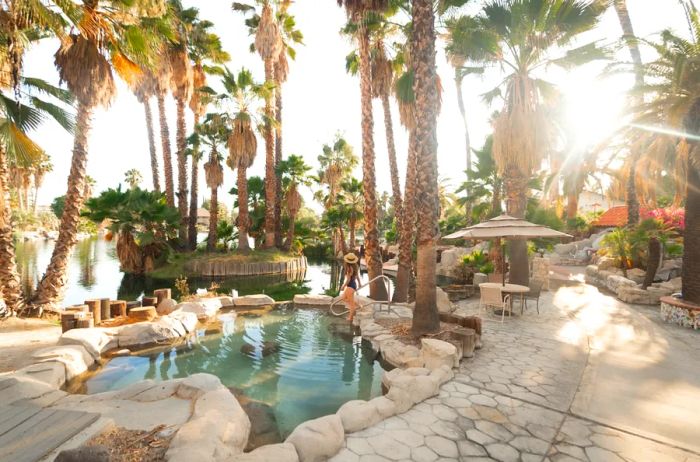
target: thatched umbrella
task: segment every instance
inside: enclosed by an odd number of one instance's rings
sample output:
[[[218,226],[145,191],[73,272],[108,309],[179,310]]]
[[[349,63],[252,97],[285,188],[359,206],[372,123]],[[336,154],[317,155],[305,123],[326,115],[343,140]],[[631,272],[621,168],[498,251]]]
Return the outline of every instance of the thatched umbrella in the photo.
[[[451,234],[444,237],[444,239],[478,239],[482,240],[501,239],[526,240],[536,238],[570,238],[572,236],[547,227],[529,222],[525,220],[519,219],[504,214],[487,221],[471,226]],[[505,267],[505,254],[501,251],[502,267]],[[503,273],[503,285],[505,285],[505,270]]]

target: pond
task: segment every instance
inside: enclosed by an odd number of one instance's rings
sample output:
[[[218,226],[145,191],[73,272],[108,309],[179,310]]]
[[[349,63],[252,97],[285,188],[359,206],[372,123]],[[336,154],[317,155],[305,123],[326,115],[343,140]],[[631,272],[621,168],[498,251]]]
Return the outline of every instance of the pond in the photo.
[[[284,438],[301,422],[335,412],[345,402],[356,399],[367,400],[381,395],[381,383],[382,369],[369,343],[354,335],[352,326],[343,319],[331,316],[321,310],[284,308],[269,309],[220,315],[218,325],[201,329],[195,338],[185,344],[148,350],[130,356],[114,358],[95,372],[84,375],[68,386],[69,391],[90,394],[119,389],[145,379],[158,381],[184,377],[201,372],[214,374],[238,396],[245,396],[242,401],[262,405],[272,412],[282,438]]]
[[[78,241],[70,259],[68,269],[68,282],[63,305],[79,304],[89,299],[109,297],[113,299],[136,300],[145,294],[150,295],[154,289],[165,288],[174,288],[174,279],[157,279],[142,275],[126,274],[120,271],[115,244],[95,236]],[[209,288],[214,281],[219,285],[219,292],[230,293],[234,288],[241,295],[264,293],[279,301],[292,299],[294,295],[307,293],[320,294],[339,289],[341,278],[341,266],[335,261],[309,259],[305,274],[217,278],[187,278],[191,293],[198,288]],[[16,246],[18,266],[25,293],[31,294],[51,258],[54,242],[49,240],[40,240],[17,241]],[[178,297],[179,293],[174,289],[173,296]],[[362,280],[368,280],[365,273]],[[366,294],[366,288],[360,292]]]

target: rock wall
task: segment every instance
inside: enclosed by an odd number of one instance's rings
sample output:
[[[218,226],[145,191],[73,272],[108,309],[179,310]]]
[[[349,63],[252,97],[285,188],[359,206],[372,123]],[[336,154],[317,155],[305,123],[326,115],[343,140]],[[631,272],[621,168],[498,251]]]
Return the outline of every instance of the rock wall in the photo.
[[[240,262],[231,260],[224,258],[209,260],[195,259],[186,263],[184,268],[188,274],[199,276],[213,277],[236,276],[245,276],[275,274],[293,274],[302,273],[306,270],[307,262],[306,257],[301,256],[281,262]]]

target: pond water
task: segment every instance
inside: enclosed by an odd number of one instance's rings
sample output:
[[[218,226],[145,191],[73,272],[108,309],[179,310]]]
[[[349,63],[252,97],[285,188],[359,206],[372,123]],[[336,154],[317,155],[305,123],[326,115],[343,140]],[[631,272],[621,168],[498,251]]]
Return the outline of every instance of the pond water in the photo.
[[[109,297],[113,299],[136,300],[145,294],[150,295],[155,288],[174,288],[174,279],[157,279],[142,275],[134,276],[120,271],[114,242],[109,242],[97,237],[91,237],[78,242],[70,258],[68,270],[68,283],[64,300],[65,305],[79,304],[88,299]],[[306,293],[321,294],[339,289],[341,281],[341,269],[339,264],[333,261],[309,259],[305,274],[218,278],[187,278],[191,293],[198,288],[209,288],[213,280],[220,286],[218,290],[229,294],[233,288],[241,295],[266,293],[276,300],[291,300],[295,294]],[[18,265],[25,293],[31,294],[49,262],[54,244],[52,240],[40,240],[20,241],[16,243]],[[174,289],[174,298],[180,294]],[[360,292],[364,294],[369,289],[365,288]],[[368,280],[365,273],[363,280]]]
[[[356,399],[367,400],[381,395],[381,376],[383,370],[369,344],[353,334],[352,328],[344,319],[331,316],[320,310],[280,308],[273,310],[262,310],[220,315],[220,324],[212,330],[201,329],[195,339],[185,344],[145,351],[132,356],[114,358],[96,372],[68,386],[71,391],[91,394],[121,388],[144,379],[163,380],[183,377],[202,372],[218,375],[224,385],[252,400],[264,403],[272,410],[283,439],[301,422],[335,412],[345,402]]]

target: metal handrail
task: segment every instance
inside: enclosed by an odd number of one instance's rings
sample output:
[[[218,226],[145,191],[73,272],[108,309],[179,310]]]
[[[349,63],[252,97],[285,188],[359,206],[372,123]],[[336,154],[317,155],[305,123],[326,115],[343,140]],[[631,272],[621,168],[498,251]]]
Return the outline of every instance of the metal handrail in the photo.
[[[388,312],[392,312],[391,305],[392,304],[391,297],[391,280],[387,276],[382,274],[377,276],[371,280],[364,284],[359,285],[356,292],[365,287],[371,284],[379,279],[383,279],[386,285],[388,301],[387,299]],[[333,300],[329,307],[330,313],[336,316],[341,316],[349,312],[349,309],[339,313],[333,312],[333,306],[337,303],[344,299],[340,295],[337,299]],[[359,310],[367,306],[377,303],[383,304],[384,302],[380,301],[372,301],[358,307]],[[380,312],[381,310],[381,304],[380,306]]]

